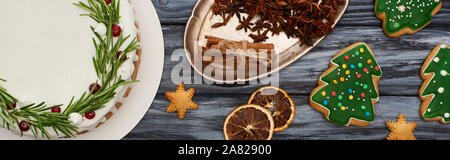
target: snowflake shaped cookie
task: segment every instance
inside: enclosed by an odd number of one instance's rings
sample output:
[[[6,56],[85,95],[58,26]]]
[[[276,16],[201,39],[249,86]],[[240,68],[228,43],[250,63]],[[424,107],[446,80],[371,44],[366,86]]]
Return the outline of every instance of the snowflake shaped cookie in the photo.
[[[177,86],[177,88],[175,92],[166,92],[165,95],[167,99],[171,102],[167,108],[167,112],[173,112],[177,111],[178,115],[178,117],[180,120],[184,118],[187,109],[196,110],[199,106],[194,102],[192,100],[193,95],[195,94],[195,90],[192,88],[188,89],[190,90],[185,90],[184,85],[185,84],[181,83]]]

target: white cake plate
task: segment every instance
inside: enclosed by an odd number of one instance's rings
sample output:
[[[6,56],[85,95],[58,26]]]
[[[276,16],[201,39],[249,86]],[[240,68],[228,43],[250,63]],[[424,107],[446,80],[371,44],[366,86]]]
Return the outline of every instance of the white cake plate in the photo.
[[[136,16],[139,24],[141,37],[141,43],[143,50],[141,58],[141,64],[137,79],[141,81],[133,85],[132,91],[128,98],[124,100],[124,105],[104,124],[97,128],[89,132],[70,139],[97,140],[120,140],[130,132],[141,120],[148,110],[157,92],[161,80],[164,62],[164,43],[161,25],[155,9],[151,1],[147,0],[130,0],[136,12]],[[12,140],[16,139],[21,140],[31,140],[36,138],[29,136],[22,137],[3,128],[0,128],[0,140]]]

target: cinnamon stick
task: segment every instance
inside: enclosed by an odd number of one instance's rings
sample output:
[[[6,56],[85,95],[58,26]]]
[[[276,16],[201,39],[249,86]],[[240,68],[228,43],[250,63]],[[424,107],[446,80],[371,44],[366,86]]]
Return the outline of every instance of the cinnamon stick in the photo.
[[[248,43],[247,46],[249,48],[257,50],[264,49],[270,50],[274,49],[274,44],[264,43]],[[208,40],[206,46],[207,47],[211,47],[211,46],[219,44],[219,42],[224,40],[224,39],[212,36],[205,35],[207,36],[204,37]],[[234,41],[233,42],[239,43],[239,47],[242,47],[242,42]]]
[[[248,47],[248,49],[246,50],[253,49],[255,50],[254,51],[258,52],[262,50],[266,50],[269,55],[273,49],[257,48],[256,49],[254,48]],[[209,49],[220,49],[219,45],[213,45],[208,48]],[[242,49],[242,43],[238,43],[238,45],[237,43],[238,47]],[[222,53],[225,54],[227,53]]]
[[[211,57],[211,60],[206,59],[204,56],[204,54],[207,50],[212,49],[218,49],[220,50],[221,48],[219,45],[219,43],[225,39],[220,38],[206,35],[205,38],[208,40],[206,46],[202,46],[202,59],[203,63],[209,64],[215,60],[215,57]],[[274,48],[274,46],[273,44],[263,43],[247,43],[247,49],[252,49],[256,51],[256,52],[260,52],[262,50],[266,50],[267,57],[270,59],[272,53]],[[239,47],[235,49],[243,49],[244,45],[244,42],[238,41],[230,41],[234,43],[235,43],[236,47]],[[222,50],[220,51],[221,53],[222,55],[226,55],[226,51]],[[224,64],[225,66],[225,62],[224,60]]]

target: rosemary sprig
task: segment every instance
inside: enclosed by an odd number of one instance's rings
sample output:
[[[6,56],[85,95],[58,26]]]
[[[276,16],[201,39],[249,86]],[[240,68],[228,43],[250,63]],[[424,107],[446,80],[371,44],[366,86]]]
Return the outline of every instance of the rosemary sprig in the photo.
[[[36,138],[39,134],[43,137],[50,139],[50,135],[46,128],[52,128],[57,135],[62,134],[69,137],[73,137],[78,128],[68,120],[71,113],[77,113],[82,114],[103,108],[106,104],[115,97],[117,88],[121,86],[137,82],[138,81],[124,81],[118,74],[118,70],[124,61],[123,59],[126,54],[135,50],[140,47],[136,37],[126,46],[121,55],[117,58],[117,53],[121,47],[125,44],[130,37],[130,35],[124,37],[122,34],[115,40],[112,34],[112,24],[119,24],[120,16],[120,0],[112,0],[109,5],[103,0],[87,0],[87,4],[81,2],[73,4],[89,12],[88,14],[81,14],[81,16],[87,16],[99,23],[103,23],[108,28],[105,38],[95,32],[93,27],[90,27],[96,37],[92,39],[96,50],[96,54],[92,61],[101,85],[101,87],[94,95],[91,91],[83,93],[81,97],[76,100],[74,96],[65,110],[61,113],[48,112],[53,108],[63,105],[46,106],[44,102],[37,104],[30,104],[16,109],[8,110],[8,107],[17,102],[17,99],[10,95],[5,88],[0,85],[0,117],[4,126],[8,129],[15,128],[20,124],[19,120],[24,121],[29,125],[32,133]],[[7,81],[0,78],[0,81]]]
[[[63,113],[67,115],[71,113],[79,113],[81,114],[97,110],[103,108],[105,104],[114,98],[116,94],[115,90],[120,86],[129,84],[137,82],[135,81],[130,81],[128,82],[123,80],[119,80],[111,86],[107,88],[103,88],[99,90],[96,94],[92,94],[91,92],[86,92],[82,95],[80,99],[73,101],[73,97],[72,99],[68,106]]]
[[[136,82],[138,81],[130,81],[128,82],[117,76],[119,67],[123,64],[124,60],[122,60],[125,55],[130,52],[137,49],[139,45],[136,37],[131,41],[119,57],[116,56],[120,49],[130,37],[130,35],[124,37],[122,32],[117,39],[114,39],[112,33],[112,25],[118,23],[120,18],[119,14],[120,8],[120,0],[112,0],[109,6],[104,0],[87,0],[88,4],[81,2],[73,4],[89,12],[89,14],[82,14],[82,16],[88,16],[98,22],[107,25],[107,30],[105,38],[95,32],[93,26],[91,29],[95,36],[92,40],[96,49],[96,55],[93,59],[93,64],[100,82],[101,88],[94,94],[86,92],[77,100],[72,99],[65,111],[63,113],[67,115],[74,112],[82,114],[88,112],[94,111],[103,108],[105,104],[115,97],[116,93],[115,90],[121,86]]]
[[[0,116],[2,120],[3,127],[5,127],[9,130],[11,128],[15,128],[19,125],[22,120],[26,122],[30,127],[33,134],[36,138],[39,134],[43,137],[50,139],[50,135],[46,129],[46,127],[51,127],[58,136],[60,132],[67,136],[74,136],[73,133],[77,131],[77,127],[70,124],[70,122],[67,115],[60,113],[47,112],[52,108],[57,107],[62,105],[51,106],[47,107],[44,102],[37,104],[31,104],[24,106],[19,109],[13,109],[10,111],[8,110],[8,106],[12,106],[12,104],[17,102],[17,99],[10,95],[5,88],[0,85]],[[22,136],[23,132],[19,129]],[[1,79],[0,80],[6,82],[5,80]]]
[[[53,128],[56,134],[59,135],[59,132],[63,133],[64,135],[72,137],[76,133],[78,128],[75,126],[71,125],[67,115],[61,113],[49,112],[47,111],[55,107],[59,107],[60,105],[51,106],[47,107],[43,101],[42,103],[38,104],[31,104],[24,106],[17,110],[13,110],[11,113],[27,122],[30,127],[32,132],[36,137],[38,134],[38,130],[40,130],[40,133],[44,139],[44,137],[50,139],[50,135],[44,127],[49,127]],[[23,134],[21,130],[21,135]]]
[[[116,0],[112,0],[110,4],[108,6],[104,0],[87,0],[88,4],[86,4],[82,2],[76,3],[72,3],[75,5],[91,13],[87,14],[81,14],[81,16],[88,16],[92,18],[94,20],[99,23],[107,24],[110,22],[117,24],[119,23],[120,15],[119,16],[120,10],[120,0],[118,0],[118,3],[116,3]]]

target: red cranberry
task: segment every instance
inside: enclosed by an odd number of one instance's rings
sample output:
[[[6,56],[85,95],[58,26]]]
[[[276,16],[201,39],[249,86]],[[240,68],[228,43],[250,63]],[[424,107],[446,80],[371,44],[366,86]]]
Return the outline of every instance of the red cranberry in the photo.
[[[111,2],[111,0],[105,0],[105,2],[108,6]]]
[[[93,93],[91,94],[95,94],[101,87],[100,85],[96,83],[92,83],[89,87],[89,91]]]
[[[22,120],[19,124],[19,126],[20,130],[25,132],[29,130],[30,128],[29,124],[27,122],[23,121]]]
[[[93,111],[91,112],[89,112],[85,113],[85,117],[88,119],[93,119],[95,116],[95,112]]]
[[[112,31],[113,37],[117,37],[120,36],[121,32],[121,30],[122,30],[120,26],[116,24],[113,24],[112,27]]]
[[[123,52],[121,51],[120,51],[116,53],[117,59],[119,59]],[[126,60],[127,58],[126,54],[121,60],[122,61]]]
[[[51,109],[51,112],[60,113],[61,112],[61,108],[59,107],[55,107]]]
[[[9,102],[12,104],[8,105],[9,104],[6,105],[8,110],[10,110],[17,107],[15,106],[17,105],[16,102]]]

